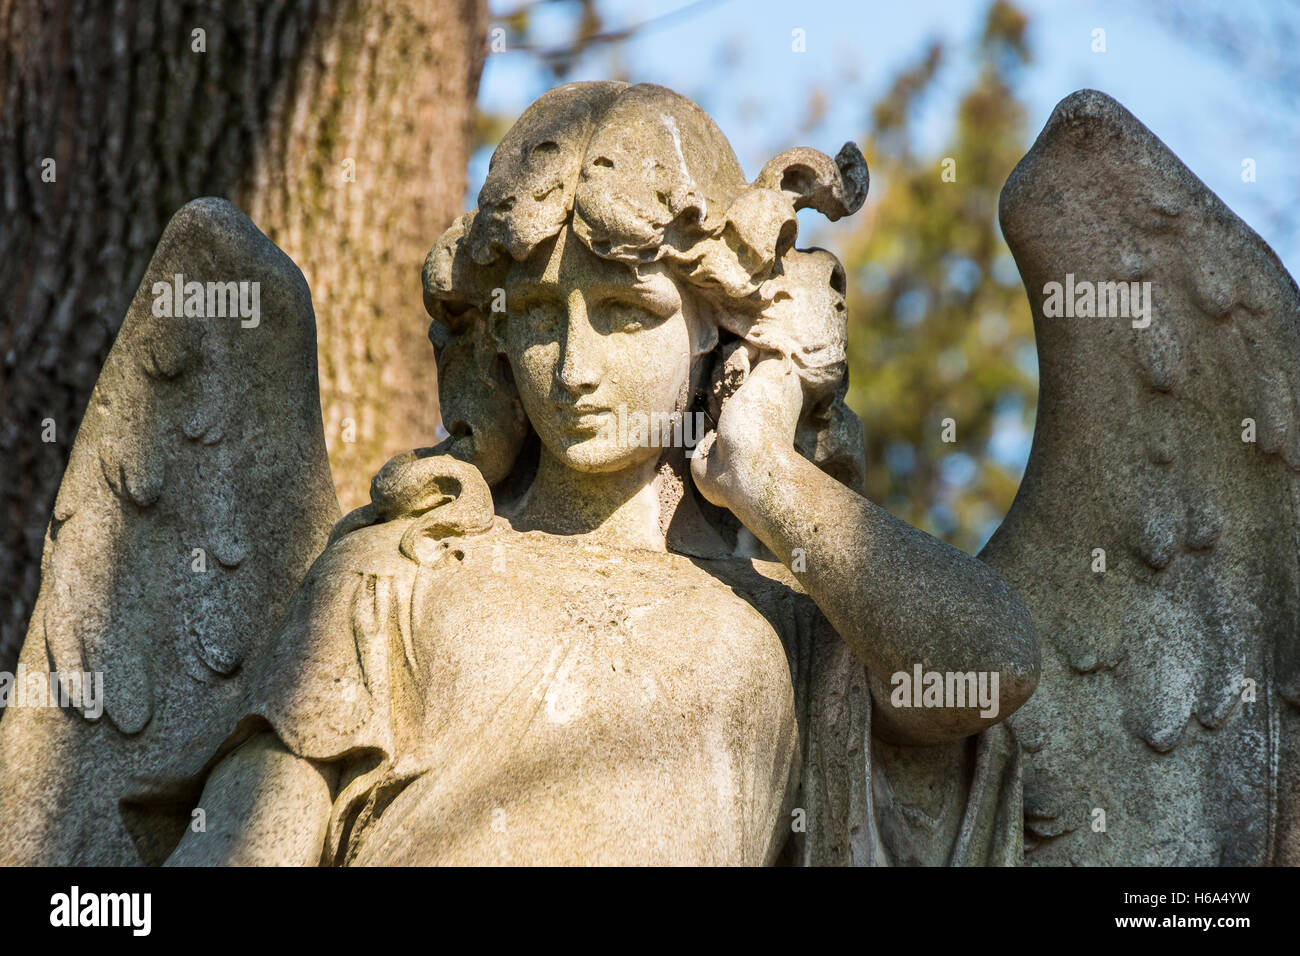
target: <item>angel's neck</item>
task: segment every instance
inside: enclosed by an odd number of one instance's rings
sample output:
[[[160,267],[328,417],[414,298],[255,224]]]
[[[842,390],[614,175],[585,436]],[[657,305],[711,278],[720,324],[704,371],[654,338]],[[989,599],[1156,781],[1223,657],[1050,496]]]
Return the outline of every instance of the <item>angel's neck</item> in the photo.
[[[542,445],[536,475],[527,492],[509,517],[515,528],[522,531],[534,530],[563,535],[584,534],[627,548],[667,551],[665,504],[656,480],[657,464],[654,458],[622,471],[595,474],[575,471],[559,461]]]

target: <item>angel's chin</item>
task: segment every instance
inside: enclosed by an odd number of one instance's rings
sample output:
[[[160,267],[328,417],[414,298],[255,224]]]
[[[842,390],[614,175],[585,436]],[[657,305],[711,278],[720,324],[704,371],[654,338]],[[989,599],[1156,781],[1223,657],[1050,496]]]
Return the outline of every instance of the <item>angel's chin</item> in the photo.
[[[575,471],[594,474],[618,472],[639,464],[645,456],[646,449],[625,447],[607,436],[599,433],[595,435],[568,437],[555,444],[548,443],[549,449],[555,458],[567,467]]]

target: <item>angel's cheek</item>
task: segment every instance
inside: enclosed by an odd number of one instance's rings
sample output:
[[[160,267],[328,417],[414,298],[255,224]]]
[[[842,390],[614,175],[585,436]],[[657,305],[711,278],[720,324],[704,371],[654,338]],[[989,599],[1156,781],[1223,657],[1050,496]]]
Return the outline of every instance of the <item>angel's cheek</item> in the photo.
[[[521,348],[509,350],[508,357],[519,396],[530,419],[535,423],[545,411],[559,362],[560,347],[557,341],[528,343]]]
[[[610,389],[611,396],[628,409],[646,413],[669,413],[686,410],[689,404],[691,367],[690,338],[685,322],[680,313],[656,327],[635,332],[610,336],[613,349]]]

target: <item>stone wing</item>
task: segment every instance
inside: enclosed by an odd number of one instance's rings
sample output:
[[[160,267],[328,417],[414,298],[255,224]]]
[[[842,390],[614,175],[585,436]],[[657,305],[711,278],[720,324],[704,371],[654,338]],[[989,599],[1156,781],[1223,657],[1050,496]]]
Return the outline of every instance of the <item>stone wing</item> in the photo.
[[[188,203],[169,221],[94,389],[58,493],[44,548],[41,584],[0,734],[0,861],[7,864],[127,864],[157,861],[175,836],[135,819],[122,797],[168,775],[167,766],[205,748],[204,735],[225,736],[226,709],[242,697],[242,662],[253,647],[273,639],[278,619],[339,514],[323,434],[316,366],[315,320],[307,285],[296,265],[231,204],[214,198]],[[71,707],[40,706],[38,686],[59,688],[69,688]]]
[[[1297,790],[1294,755],[1300,687],[1297,547],[1300,458],[1300,291],[1271,249],[1128,111],[1104,94],[1083,90],[1062,101],[1003,189],[999,217],[1033,306],[1041,379],[1036,428],[1026,474],[1010,513],[981,555],[1026,599],[1044,643],[1044,672],[1036,696],[1010,720],[1025,749],[1027,853],[1060,863],[1245,863],[1271,859],[1287,841]],[[1110,818],[1105,831],[1096,830],[1098,809]]]

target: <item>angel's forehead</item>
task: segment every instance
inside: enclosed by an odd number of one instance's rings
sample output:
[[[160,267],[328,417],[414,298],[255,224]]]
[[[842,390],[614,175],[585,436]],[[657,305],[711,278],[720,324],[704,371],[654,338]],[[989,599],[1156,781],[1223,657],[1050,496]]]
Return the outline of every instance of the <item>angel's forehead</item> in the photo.
[[[676,287],[676,283],[660,263],[653,263],[635,270],[625,263],[596,255],[576,236],[571,228],[565,227],[556,237],[541,244],[523,261],[513,263],[507,273],[507,284],[551,287],[561,290],[625,287],[632,289]]]

